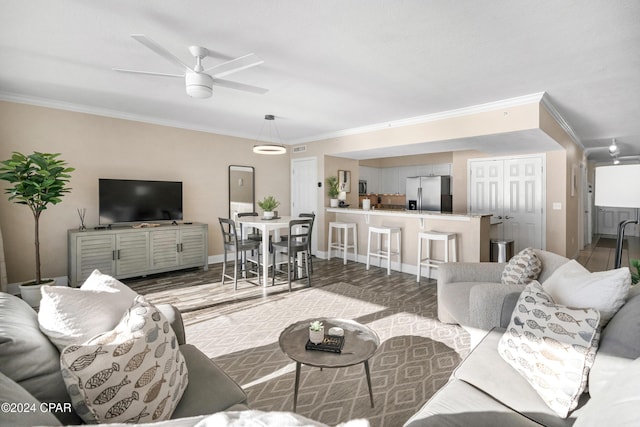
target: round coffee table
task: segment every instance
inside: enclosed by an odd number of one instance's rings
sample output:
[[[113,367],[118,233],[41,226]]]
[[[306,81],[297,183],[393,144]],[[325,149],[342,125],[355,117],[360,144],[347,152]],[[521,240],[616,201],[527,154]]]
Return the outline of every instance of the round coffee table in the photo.
[[[345,367],[363,363],[370,395],[371,407],[374,407],[369,365],[368,361],[375,353],[380,343],[379,337],[372,329],[353,320],[326,318],[315,318],[301,321],[293,324],[284,329],[279,338],[279,346],[287,356],[296,362],[293,411],[296,412],[301,365],[305,365],[322,368],[334,368]],[[315,320],[323,321],[326,333],[332,327],[339,327],[343,329],[345,339],[343,348],[341,353],[337,353],[314,350],[306,350],[305,346],[309,337],[309,323]]]

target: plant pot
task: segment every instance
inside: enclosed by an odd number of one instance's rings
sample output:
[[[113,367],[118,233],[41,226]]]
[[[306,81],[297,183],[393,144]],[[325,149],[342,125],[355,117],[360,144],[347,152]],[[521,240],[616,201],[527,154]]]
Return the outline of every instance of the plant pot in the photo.
[[[24,283],[19,285],[21,297],[24,301],[28,303],[31,307],[35,308],[39,307],[42,296],[41,291],[41,286],[49,286],[55,284],[55,279],[43,279],[40,285],[33,284],[33,281]]]
[[[263,218],[266,219],[273,219],[274,217],[274,212],[272,211],[265,211],[263,214]]]
[[[334,207],[332,208],[338,207],[339,201],[336,197],[336,199],[331,198],[333,199],[330,199],[330,207]]]
[[[316,331],[311,329],[309,329],[309,340],[314,344],[321,344],[324,339],[324,325],[320,330]]]

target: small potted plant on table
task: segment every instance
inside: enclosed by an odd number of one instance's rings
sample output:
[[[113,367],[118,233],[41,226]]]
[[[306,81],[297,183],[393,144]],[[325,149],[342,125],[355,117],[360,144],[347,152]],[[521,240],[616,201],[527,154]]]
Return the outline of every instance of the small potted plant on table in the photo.
[[[314,344],[319,344],[323,342],[324,338],[324,324],[320,321],[314,321],[310,322],[309,331],[309,340]]]
[[[35,152],[27,156],[15,151],[10,159],[0,162],[0,180],[5,180],[11,184],[4,192],[9,195],[9,200],[29,207],[33,215],[35,223],[35,280],[20,285],[21,297],[33,307],[39,306],[41,297],[40,288],[42,284],[53,284],[53,279],[42,279],[41,273],[39,227],[39,220],[42,213],[50,204],[54,205],[60,202],[64,194],[71,190],[66,185],[70,179],[69,173],[75,169],[66,167],[66,162],[58,158],[60,153],[45,153]]]
[[[259,207],[264,211],[263,216],[264,219],[274,219],[274,210],[281,204],[272,196],[266,196],[263,200],[258,202]]]

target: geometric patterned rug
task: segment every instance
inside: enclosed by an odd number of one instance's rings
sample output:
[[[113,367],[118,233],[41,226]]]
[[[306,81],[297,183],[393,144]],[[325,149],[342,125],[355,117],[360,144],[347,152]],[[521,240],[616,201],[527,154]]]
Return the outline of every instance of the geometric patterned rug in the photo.
[[[319,288],[308,288],[281,295],[274,300],[260,301],[249,306],[242,304],[228,306],[221,312],[211,309],[199,316],[187,316],[186,323],[187,342],[195,345],[216,363],[247,391],[250,408],[259,410],[291,411],[293,406],[293,390],[296,365],[279,349],[278,340],[281,331],[293,322],[320,317],[335,317],[355,320],[372,328],[380,337],[381,345],[370,361],[370,366],[375,407],[371,408],[363,365],[334,369],[321,369],[302,366],[297,409],[298,414],[332,425],[358,418],[367,418],[372,426],[400,426],[446,383],[453,370],[469,352],[469,334],[458,326],[441,324],[437,319],[435,287],[428,298],[417,301],[404,301],[389,294],[376,293],[345,283],[337,283]]]

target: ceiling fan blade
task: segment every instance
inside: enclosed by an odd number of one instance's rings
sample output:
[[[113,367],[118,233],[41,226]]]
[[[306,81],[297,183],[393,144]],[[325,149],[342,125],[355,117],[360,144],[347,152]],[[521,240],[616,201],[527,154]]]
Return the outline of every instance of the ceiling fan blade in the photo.
[[[154,41],[142,34],[132,34],[131,37],[156,53],[171,62],[179,66],[187,69],[193,72],[193,69],[189,66],[184,63],[177,57],[160,45]]]
[[[238,71],[262,64],[264,61],[256,55],[251,53],[235,59],[206,69],[203,71],[208,71],[214,78],[223,77]]]
[[[113,71],[136,74],[150,75],[168,77],[175,77],[184,78],[184,74],[176,74],[162,73],[145,71],[135,70],[112,68]]]
[[[264,94],[268,92],[268,89],[266,89],[250,85],[240,83],[227,80],[219,79],[214,78],[213,85],[219,86],[242,91],[250,92],[258,94]]]

